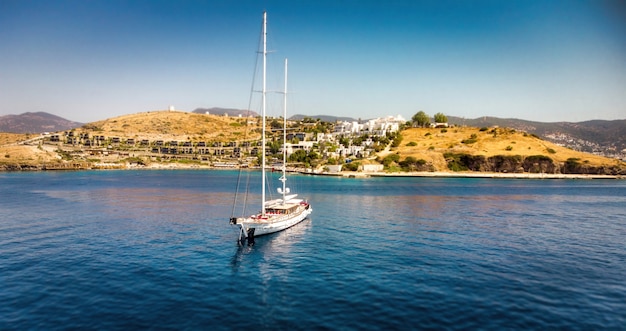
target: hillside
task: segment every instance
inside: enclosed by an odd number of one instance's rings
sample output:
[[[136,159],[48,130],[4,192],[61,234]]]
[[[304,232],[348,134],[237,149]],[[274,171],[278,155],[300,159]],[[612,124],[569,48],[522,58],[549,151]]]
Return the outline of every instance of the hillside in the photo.
[[[27,134],[6,133],[5,133],[0,133],[0,146],[8,145],[9,144],[13,144],[27,139],[31,136]]]
[[[55,148],[46,146],[23,144],[31,139],[41,137],[37,135],[4,133],[0,133],[0,171],[7,165],[13,165],[15,170],[22,169],[36,168],[46,163],[57,162],[62,158],[55,152]]]
[[[245,127],[246,119],[237,117],[210,115],[176,111],[153,111],[121,116],[87,124],[75,130],[77,134],[86,133],[111,137],[156,140],[163,140],[196,141],[200,140],[209,141],[214,140],[231,141],[244,139],[246,132]],[[259,139],[260,134],[253,130],[249,130],[247,139]],[[257,119],[252,119],[248,122],[256,127]]]
[[[458,128],[439,129],[423,128],[411,128],[402,132],[402,142],[394,151],[400,154],[401,159],[411,156],[417,159],[422,159],[432,164],[437,170],[442,171],[449,169],[450,159],[455,156],[462,155],[480,156],[485,160],[494,157],[514,158],[518,156],[522,159],[532,156],[544,156],[549,158],[556,164],[564,164],[575,161],[588,167],[603,168],[610,168],[614,167],[626,169],[626,163],[613,159],[577,151],[551,143],[531,134],[513,129],[501,128],[482,129],[473,127],[460,127]]]
[[[0,132],[15,133],[34,133],[53,132],[65,130],[81,126],[82,123],[70,121],[55,115],[43,112],[28,112],[18,115],[10,115],[0,116]]]
[[[40,168],[46,163],[65,164],[75,162],[83,164],[89,161],[90,156],[84,153],[89,149],[95,147],[104,151],[109,146],[114,149],[107,152],[109,156],[99,158],[103,161],[119,162],[125,158],[126,152],[115,151],[118,147],[128,151],[130,146],[119,147],[108,145],[115,138],[125,142],[129,139],[155,141],[159,140],[166,141],[174,140],[184,142],[209,141],[221,141],[254,140],[261,139],[256,118],[248,120],[250,126],[247,134],[244,126],[246,122],[245,118],[205,115],[174,111],[154,111],[121,116],[101,121],[89,123],[71,130],[65,130],[45,135],[39,135],[0,133],[0,170],[5,169],[19,170],[23,169]],[[95,146],[95,136],[106,137],[107,144]],[[83,136],[89,136],[90,145],[86,145],[87,139],[78,139]],[[55,136],[66,143],[51,141]],[[71,133],[73,142],[64,133]]]
[[[509,118],[481,117],[474,119],[469,119],[452,116],[448,116],[448,122],[456,126],[466,127],[493,127],[512,128],[534,134],[554,143],[576,150],[614,158],[626,158],[626,120],[596,120],[573,123],[568,122],[545,123]],[[36,113],[26,113],[19,115],[10,115],[0,116],[0,132],[21,133],[32,133],[55,132],[68,130],[82,126],[81,123],[70,121],[54,115],[42,112]],[[236,117],[258,116],[257,112],[239,109],[215,107],[211,108],[197,108],[192,112],[197,114]],[[298,114],[290,117],[290,120],[298,121],[307,118],[333,123],[340,121],[355,122],[355,118],[324,115],[317,115],[311,116]]]
[[[185,162],[198,165],[235,164],[256,160],[260,135],[260,119],[239,117],[210,115],[175,111],[154,111],[121,116],[91,123],[69,130],[43,135],[0,134],[0,167],[11,169],[39,167],[44,163],[69,164],[76,168],[89,167],[93,164],[116,164],[139,163],[143,165],[176,162]],[[571,150],[541,139],[536,136],[515,129],[456,127],[447,129],[411,128],[401,132],[402,141],[396,146],[357,161],[361,164],[381,163],[389,155],[398,154],[395,167],[388,170],[397,171],[409,157],[420,161],[420,167],[410,169],[425,171],[460,171],[572,173],[606,174],[621,175],[626,174],[626,164],[617,160]],[[310,123],[302,124],[293,123],[296,132],[305,132],[309,130],[323,130],[318,132],[332,132],[332,127]],[[322,170],[326,162],[323,151],[314,148],[311,152],[322,157],[310,163]],[[319,144],[327,151],[335,142],[324,142]]]
[[[610,121],[602,120],[596,120],[573,123],[568,122],[545,123],[515,119],[505,119],[493,117],[482,117],[474,119],[466,119],[452,116],[448,116],[449,123],[459,126],[482,127],[492,127],[496,126],[503,127],[512,128],[534,134],[552,142],[577,150],[592,153],[597,153],[609,156],[619,156],[626,148],[626,120],[614,120]]]

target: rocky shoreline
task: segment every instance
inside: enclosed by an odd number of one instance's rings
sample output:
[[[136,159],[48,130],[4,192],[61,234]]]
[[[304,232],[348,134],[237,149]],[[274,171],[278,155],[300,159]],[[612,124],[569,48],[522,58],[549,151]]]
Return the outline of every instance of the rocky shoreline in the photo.
[[[329,172],[318,172],[308,169],[292,168],[287,171],[307,175],[344,177],[346,178],[397,177],[426,177],[449,178],[491,178],[514,179],[626,179],[626,176],[620,175],[592,174],[571,174],[549,173],[510,173],[463,171],[456,172],[428,171],[406,172],[382,172],[344,171],[331,173]],[[98,164],[68,163],[66,164],[41,165],[21,164],[0,164],[0,172],[35,171],[70,171],[93,170],[205,170],[232,170],[238,168],[232,167],[218,167],[201,164],[157,163],[152,163],[148,165],[126,164]]]
[[[525,173],[504,173],[482,172],[410,172],[408,173],[376,173],[357,175],[358,176],[381,177],[434,177],[457,178],[486,178],[519,179],[626,179],[624,176],[612,175],[582,174],[547,174]],[[350,176],[350,174],[343,174],[343,176]]]

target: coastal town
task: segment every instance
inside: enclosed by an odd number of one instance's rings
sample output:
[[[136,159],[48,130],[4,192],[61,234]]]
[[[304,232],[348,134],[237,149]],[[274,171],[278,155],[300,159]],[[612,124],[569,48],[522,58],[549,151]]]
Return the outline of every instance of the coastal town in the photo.
[[[53,133],[47,132],[23,142],[26,145],[39,146],[43,149],[52,149],[60,154],[62,158],[79,168],[111,168],[140,167],[150,163],[177,163],[224,168],[252,167],[257,166],[261,148],[261,141],[256,137],[236,139],[191,139],[190,136],[146,133],[144,138],[141,133],[134,134],[132,139],[123,134],[115,136],[98,134],[98,130],[90,130],[91,126],[87,125],[81,128]],[[287,121],[291,131],[287,132],[286,153],[295,164],[305,168],[320,164],[315,162],[317,153],[322,153],[326,159],[341,159],[350,164],[350,158],[364,159],[385,148],[406,122],[400,115],[369,120],[363,123],[343,121],[332,125],[311,119],[300,121]],[[239,116],[229,119],[236,123],[245,121],[247,125],[258,129],[258,122],[256,118]],[[279,146],[275,141],[266,147],[266,153],[271,154],[282,153],[282,141]],[[382,165],[371,167],[366,166],[359,170],[376,171],[382,170]],[[56,164],[47,168],[69,167],[61,164]],[[331,164],[331,168],[340,171],[341,167]],[[214,118],[218,116],[212,115],[205,115]],[[163,136],[171,136],[168,140]]]
[[[446,122],[416,123],[398,115],[359,121],[342,121],[328,122],[308,117],[287,121],[286,142],[282,143],[282,118],[270,118],[267,123],[272,132],[264,149],[269,161],[267,167],[279,167],[279,157],[285,147],[290,171],[313,174],[356,176],[396,176],[400,175],[439,176],[497,176],[504,177],[553,176],[622,176],[626,167],[622,162],[582,153],[563,157],[575,152],[523,132],[504,128],[473,128],[450,125]],[[43,133],[13,144],[53,156],[45,159],[32,157],[26,162],[6,152],[3,162],[5,170],[31,169],[36,170],[174,168],[260,168],[261,141],[258,134],[261,123],[257,116],[196,114],[169,109],[165,111],[144,112],[87,124],[70,130]],[[500,146],[503,139],[510,139],[505,147]],[[499,151],[487,151],[496,145]]]

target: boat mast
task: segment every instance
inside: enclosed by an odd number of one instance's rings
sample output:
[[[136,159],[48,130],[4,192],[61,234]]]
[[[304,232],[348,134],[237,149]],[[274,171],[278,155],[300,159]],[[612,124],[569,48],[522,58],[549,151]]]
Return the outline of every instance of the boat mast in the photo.
[[[286,147],[286,130],[287,118],[286,120],[287,112],[287,86],[288,60],[289,59],[285,58],[284,79],[285,79],[284,83],[283,102],[283,153],[282,176],[279,178],[282,183],[282,203],[284,206],[287,192],[286,183],[286,152],[287,154]]]
[[[266,12],[263,12],[263,27],[262,31],[263,39],[263,57],[262,88],[262,150],[261,148],[262,156],[261,166],[262,170],[262,183],[261,187],[262,191],[262,198],[261,215],[265,216],[266,212],[265,207],[266,194],[265,181],[266,181],[265,176],[265,167],[266,159],[265,161],[266,147],[266,60],[267,54],[266,41],[267,33],[266,24],[267,26]]]

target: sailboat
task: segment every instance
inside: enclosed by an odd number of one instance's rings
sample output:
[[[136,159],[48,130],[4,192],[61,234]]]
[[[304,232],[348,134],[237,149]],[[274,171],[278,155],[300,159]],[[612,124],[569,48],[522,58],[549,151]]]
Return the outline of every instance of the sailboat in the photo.
[[[243,243],[246,239],[250,243],[254,242],[254,237],[281,231],[301,222],[311,214],[313,209],[307,201],[297,198],[297,194],[291,194],[290,190],[286,185],[287,178],[286,175],[286,140],[287,88],[287,59],[285,59],[285,79],[283,97],[283,141],[282,152],[283,160],[281,170],[281,177],[278,179],[282,182],[282,186],[277,190],[281,197],[277,199],[266,201],[266,157],[265,153],[266,139],[266,76],[267,42],[267,16],[265,11],[263,14],[263,48],[262,52],[263,56],[262,99],[262,125],[261,172],[262,170],[260,211],[249,216],[239,217],[230,217],[230,223],[239,227],[239,241]]]

